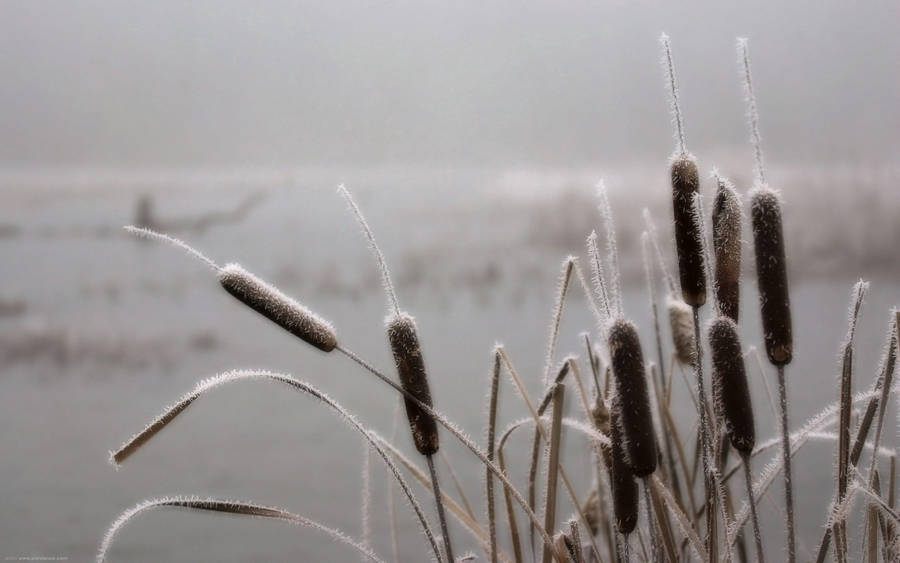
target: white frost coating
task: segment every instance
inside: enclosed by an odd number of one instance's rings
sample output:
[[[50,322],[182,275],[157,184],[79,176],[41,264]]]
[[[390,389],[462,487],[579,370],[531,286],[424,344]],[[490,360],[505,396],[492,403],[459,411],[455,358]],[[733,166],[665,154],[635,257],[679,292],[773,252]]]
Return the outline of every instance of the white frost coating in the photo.
[[[201,252],[179,239],[166,234],[157,232],[146,228],[133,226],[129,225],[122,228],[127,232],[140,238],[161,241],[181,249],[190,255],[198,259],[214,270],[219,271],[220,267],[211,259],[206,256]]]
[[[415,512],[421,528],[427,539],[436,558],[441,560],[435,539],[422,509],[399,470],[383,449],[377,443],[371,432],[364,427],[352,414],[327,395],[309,384],[289,375],[263,370],[232,370],[200,381],[193,390],[184,395],[175,405],[167,409],[149,425],[123,445],[112,457],[112,463],[120,462],[146,442],[205,392],[226,384],[238,381],[262,379],[282,383],[317,399],[337,413],[344,422],[360,433],[382,459],[397,481]]]
[[[612,318],[612,312],[609,293],[607,287],[597,242],[597,236],[596,231],[592,231],[586,241],[590,264],[594,289],[604,305],[607,319]]]
[[[693,319],[693,310],[683,301],[672,293],[667,300],[667,308],[673,344],[678,361],[684,365],[692,365],[695,349]]]
[[[586,299],[591,310],[599,326],[604,326],[607,317],[601,312],[597,304],[595,297],[580,265],[577,257],[573,257],[573,269],[585,294]]]
[[[218,512],[252,517],[282,520],[303,527],[308,527],[323,533],[341,543],[354,548],[368,561],[382,562],[371,550],[350,538],[340,530],[329,527],[279,508],[228,500],[192,497],[176,496],[145,500],[121,514],[107,531],[103,539],[96,558],[98,563],[103,563],[117,533],[124,525],[141,512],[156,508],[171,507]]]
[[[659,243],[657,229],[648,208],[643,208],[643,216],[645,223],[647,232],[654,249],[659,266],[671,296],[676,294],[676,287],[674,279],[669,271],[662,253]]]
[[[338,188],[339,194],[345,199],[356,218],[365,236],[378,264],[384,288],[387,294],[392,308],[397,316],[400,314],[400,310],[398,301],[386,262],[382,253],[367,222],[349,191],[342,183]]]
[[[792,457],[806,443],[812,433],[820,430],[827,425],[834,423],[840,408],[840,402],[833,402],[807,421],[800,430],[790,434],[791,450]],[[760,501],[781,469],[783,462],[781,454],[777,453],[761,472],[753,487],[753,497]],[[736,515],[732,526],[728,533],[728,541],[732,544],[737,538],[737,533],[743,526],[749,516],[749,505],[745,501]],[[757,445],[751,457],[754,457],[760,453],[781,443],[781,438],[774,438],[768,441]],[[879,395],[874,389],[856,394],[851,403],[855,405]],[[890,390],[893,395],[899,390],[895,387]]]
[[[672,55],[669,36],[663,32],[659,39],[663,49],[662,62],[665,72],[673,122],[675,126],[675,138],[679,153],[683,155],[686,151],[686,147],[678,88]]]
[[[372,534],[370,514],[371,510],[371,472],[370,468],[371,460],[371,449],[365,446],[363,454],[362,481],[362,500],[361,519],[362,545],[371,550],[371,542]]]
[[[623,316],[620,274],[615,226],[613,216],[605,183],[602,179],[598,184],[597,191],[599,202],[598,208],[603,222],[606,228],[606,236],[607,250],[610,273],[609,289],[611,293],[611,302],[613,306],[613,313],[617,318]]]
[[[703,197],[699,191],[694,193],[692,200],[692,204],[693,220],[697,227],[696,231],[701,250],[701,255],[704,274],[710,285],[715,286],[715,277],[713,276],[711,267],[712,263],[710,256],[708,241],[708,234],[706,229],[703,202]],[[719,304],[716,296],[718,291],[713,287],[714,308],[717,314],[719,313]]]
[[[574,265],[574,257],[568,256],[564,261],[562,265],[562,271],[557,289],[557,296],[554,305],[554,309],[550,327],[550,331],[547,350],[545,360],[543,379],[544,386],[549,385],[550,374],[559,334],[559,329]]]
[[[759,124],[759,116],[755,94],[753,88],[753,83],[750,65],[748,42],[747,38],[737,38],[737,45],[738,54],[743,71],[742,75],[744,91],[747,105],[747,114],[748,122],[751,132],[751,140],[754,148],[757,182],[761,185],[765,185],[766,181]]]

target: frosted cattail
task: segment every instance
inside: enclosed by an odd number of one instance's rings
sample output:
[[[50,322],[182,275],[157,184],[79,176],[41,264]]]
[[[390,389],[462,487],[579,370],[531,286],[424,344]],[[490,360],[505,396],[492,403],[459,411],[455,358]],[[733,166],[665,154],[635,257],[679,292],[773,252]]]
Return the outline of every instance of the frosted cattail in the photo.
[[[225,290],[241,302],[306,342],[325,352],[329,352],[337,346],[337,337],[334,329],[330,324],[299,303],[284,294],[274,286],[260,279],[237,264],[228,264],[218,272],[218,279]]]
[[[733,447],[743,455],[750,455],[755,445],[755,431],[751,399],[748,385],[740,340],[736,323],[727,317],[719,317],[712,322],[708,331],[708,336],[711,353],[713,401],[718,406],[725,421],[725,431]]]
[[[608,339],[612,370],[616,385],[616,398],[619,408],[619,424],[624,439],[627,462],[636,477],[646,477],[656,469],[657,459],[656,441],[653,426],[642,351],[637,331],[633,323],[620,318],[610,326]]]
[[[730,318],[737,324],[739,317],[740,281],[741,269],[741,235],[742,223],[740,199],[732,184],[725,178],[717,176],[717,191],[712,213],[713,247],[715,258],[715,283],[714,288],[717,303],[722,314]]]
[[[751,195],[751,216],[756,260],[758,284],[764,340],[768,357],[772,364],[781,366],[790,363],[792,359],[792,325],[782,225],[781,203],[778,194],[768,187],[762,186],[755,189]]]
[[[686,303],[674,297],[670,297],[667,302],[667,307],[674,348],[676,356],[679,362],[684,365],[692,365],[695,349],[692,310]]]
[[[432,400],[414,318],[405,312],[389,316],[386,322],[388,338],[393,354],[402,388],[424,404],[431,407]],[[430,456],[437,452],[439,448],[436,420],[407,398],[405,404],[408,420],[416,449],[423,455]]]
[[[611,468],[611,485],[613,501],[613,508],[617,531],[624,535],[630,534],[636,526],[638,518],[639,502],[639,496],[638,485],[630,468],[626,462],[625,446],[620,426],[618,407],[614,406],[611,412],[612,418],[612,423],[610,427],[610,436],[612,445]]]
[[[704,305],[706,301],[706,279],[702,248],[702,235],[698,219],[694,213],[694,196],[699,190],[699,176],[696,161],[692,155],[682,153],[675,156],[671,165],[671,178],[673,193],[673,209],[676,247],[683,301],[694,308]]]

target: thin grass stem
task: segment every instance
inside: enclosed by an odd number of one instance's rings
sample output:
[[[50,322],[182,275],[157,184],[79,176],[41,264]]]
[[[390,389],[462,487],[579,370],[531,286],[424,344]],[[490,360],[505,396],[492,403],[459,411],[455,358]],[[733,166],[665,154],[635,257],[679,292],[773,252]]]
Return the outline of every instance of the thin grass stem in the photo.
[[[338,186],[338,192],[345,200],[350,208],[365,236],[377,262],[384,288],[389,300],[390,305],[395,315],[400,315],[400,309],[397,297],[391,278],[389,270],[383,255],[365,218],[348,189],[342,184]]]

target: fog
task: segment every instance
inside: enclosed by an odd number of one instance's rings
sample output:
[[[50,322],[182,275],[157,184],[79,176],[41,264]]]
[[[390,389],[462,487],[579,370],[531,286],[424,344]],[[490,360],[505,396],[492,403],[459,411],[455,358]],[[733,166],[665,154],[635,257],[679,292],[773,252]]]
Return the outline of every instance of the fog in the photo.
[[[734,37],[750,37],[770,162],[885,162],[897,157],[900,125],[900,37],[896,32],[900,7],[895,3],[852,3],[832,1],[726,3],[584,2],[546,3],[502,1],[486,3],[265,2],[78,2],[4,2],[0,7],[0,131],[0,166],[13,171],[61,168],[159,168],[425,165],[429,166],[584,166],[667,155],[672,145],[657,42],[661,30],[671,35],[681,84],[689,146],[696,152],[747,151]]]
[[[848,292],[860,276],[872,282],[857,332],[852,391],[868,389],[876,372],[890,309],[900,304],[900,196],[900,33],[900,4],[822,1],[730,3],[546,2],[499,0],[482,4],[423,2],[0,2],[0,499],[0,557],[91,560],[115,516],[146,498],[186,493],[278,505],[361,538],[361,441],[320,405],[273,385],[241,384],[205,397],[115,472],[106,461],[111,451],[204,377],[242,367],[290,373],[331,395],[381,436],[391,436],[398,396],[344,356],[316,351],[228,296],[208,269],[165,244],[137,240],[120,229],[131,222],[182,238],[222,265],[234,260],[335,324],[341,343],[393,377],[393,359],[384,334],[385,300],[377,267],[336,186],[343,182],[353,191],[387,259],[402,307],[416,317],[435,405],[480,443],[494,343],[503,342],[533,399],[543,394],[542,374],[562,262],[572,254],[589,270],[584,240],[592,230],[607,233],[597,209],[597,181],[604,179],[615,221],[625,314],[638,326],[648,362],[670,367],[674,426],[690,440],[695,418],[689,375],[675,377],[669,322],[663,318],[658,349],[648,293],[655,286],[658,307],[665,307],[662,266],[675,271],[669,155],[674,145],[658,39],[663,31],[671,35],[689,149],[698,156],[703,200],[710,212],[716,187],[709,174],[714,167],[733,180],[744,202],[741,330],[760,444],[779,430],[768,390],[773,368],[748,359],[763,348],[747,194],[754,182],[735,38],[749,37],[769,179],[784,195],[784,233],[796,344],[788,382],[793,429],[837,398],[837,347],[846,337]],[[317,535],[271,522],[168,512],[133,521],[119,536],[109,558],[118,561],[353,561],[356,555]],[[810,561],[831,501],[833,444],[818,437],[795,460],[800,559]],[[584,330],[600,345],[605,339],[576,275],[566,298],[554,362],[575,354],[587,375]],[[372,548],[382,557],[392,554],[385,467],[372,458]],[[442,448],[481,518],[484,468],[443,432]],[[579,435],[567,431],[564,461],[579,496],[594,488],[595,460]],[[768,560],[783,560],[784,526],[778,484],[760,508]],[[426,548],[414,517],[398,496],[399,561],[421,561]],[[643,208],[658,222],[661,250],[648,287],[641,243]],[[504,376],[498,429],[530,413]],[[529,446],[522,434],[509,442],[510,478],[523,487]],[[459,553],[481,546],[453,521],[449,530]],[[884,447],[896,447],[894,401],[885,414]],[[415,452],[401,421],[395,442],[404,452]],[[570,385],[567,412],[581,418],[581,403]],[[560,497],[557,522],[574,511],[574,503]],[[753,459],[756,475],[773,459],[774,451]],[[412,485],[429,514],[431,491]],[[458,495],[441,460],[443,489]],[[855,550],[862,527],[854,517],[850,527]],[[501,528],[500,548],[510,551],[510,536]]]

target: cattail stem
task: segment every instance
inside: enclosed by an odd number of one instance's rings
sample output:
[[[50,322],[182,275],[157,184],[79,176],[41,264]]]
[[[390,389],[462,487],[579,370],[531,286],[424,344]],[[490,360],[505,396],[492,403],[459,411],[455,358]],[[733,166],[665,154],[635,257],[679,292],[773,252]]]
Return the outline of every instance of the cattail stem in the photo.
[[[753,487],[750,464],[750,456],[742,453],[742,463],[744,471],[745,481],[747,492],[748,503],[750,508],[751,518],[757,555],[757,563],[764,563],[765,559],[761,536],[756,504],[753,494]]]
[[[597,193],[599,202],[598,209],[606,230],[606,245],[610,272],[608,286],[613,314],[617,316],[622,316],[622,302],[621,281],[618,254],[617,241],[614,218],[609,200],[605,182],[601,180],[598,185]]]
[[[443,415],[421,401],[414,395],[406,390],[358,355],[340,345],[336,349],[387,384],[430,416],[445,428],[464,446],[481,461],[484,466],[502,483],[503,487],[523,510],[537,530],[546,545],[553,545],[553,541],[532,509],[502,470],[495,463],[488,459],[487,455],[479,448]]]
[[[707,414],[707,403],[705,387],[703,380],[702,359],[702,348],[700,338],[700,328],[699,307],[694,305],[693,310],[694,338],[694,370],[697,384],[700,422],[700,434],[701,456],[705,480],[706,508],[706,524],[707,528],[706,549],[712,562],[716,560],[715,553],[717,548],[715,507],[716,497],[714,478],[710,466],[711,458],[710,425]]]
[[[676,128],[675,134],[679,152],[684,153],[686,149],[685,144],[685,138],[677,84],[669,38],[664,32],[659,38],[664,50],[664,62],[670,97],[671,110]]]
[[[750,66],[748,43],[747,38],[738,38],[738,48],[743,68],[743,77],[744,85],[748,106],[748,116],[754,149],[757,177],[759,183],[764,185],[766,182],[759,124],[759,117],[756,99],[754,94],[752,76]]]
[[[398,524],[395,497],[395,485],[394,480],[389,478],[387,493],[390,530],[391,542],[395,561],[399,559],[399,547]],[[397,399],[392,418],[391,443],[396,443],[400,422],[400,414],[402,406],[402,400]]]
[[[383,285],[391,306],[395,315],[400,315],[400,307],[387,265],[383,255],[365,218],[348,189],[342,183],[338,188],[339,194],[345,199],[361,228],[376,259],[382,279]]]
[[[450,538],[448,531],[447,522],[442,498],[436,469],[433,459],[434,455],[427,455],[426,458],[432,484],[432,489],[434,494],[440,526],[447,557],[447,561],[451,562],[455,561]]]
[[[501,357],[500,352],[495,350],[493,371],[490,382],[490,392],[487,429],[488,429],[486,452],[489,459],[493,462],[495,455],[495,433],[499,392],[499,380],[501,368]],[[489,556],[491,563],[497,563],[497,538],[493,476],[485,469],[486,499],[488,518],[490,550]]]
[[[548,530],[555,530],[555,521],[558,477],[559,469],[560,447],[565,388],[564,384],[555,384],[553,392],[552,424],[550,430],[548,464],[547,473],[548,477],[545,501],[544,528]],[[543,545],[542,563],[550,563],[553,555],[551,546]]]
[[[785,486],[785,505],[788,547],[788,562],[792,563],[796,560],[795,547],[794,514],[791,462],[790,444],[788,420],[788,406],[785,377],[785,369],[784,365],[777,366],[781,413],[782,451],[784,465],[783,469]]]
[[[651,561],[662,561],[662,553],[660,543],[658,538],[661,531],[660,527],[655,516],[650,497],[650,490],[649,478],[646,477],[642,479],[642,486],[644,499],[644,503],[646,508],[651,542]]]

